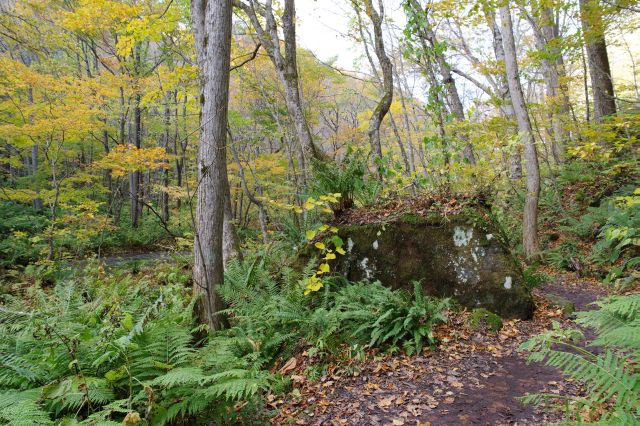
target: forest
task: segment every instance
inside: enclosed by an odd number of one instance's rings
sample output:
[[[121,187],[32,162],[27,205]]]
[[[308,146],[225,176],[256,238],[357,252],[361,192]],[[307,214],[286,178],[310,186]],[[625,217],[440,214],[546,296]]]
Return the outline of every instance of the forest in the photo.
[[[640,1],[631,0],[0,0],[0,423],[8,425],[541,425],[545,424],[640,425],[640,64]]]

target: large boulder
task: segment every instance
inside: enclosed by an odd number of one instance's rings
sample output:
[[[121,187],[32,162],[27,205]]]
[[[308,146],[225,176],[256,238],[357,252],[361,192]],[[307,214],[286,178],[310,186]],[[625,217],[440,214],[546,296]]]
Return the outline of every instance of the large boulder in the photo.
[[[393,288],[412,289],[412,280],[419,280],[427,294],[442,297],[452,297],[465,306],[471,308],[485,308],[503,317],[527,319],[532,316],[534,306],[531,294],[523,284],[522,274],[516,262],[491,231],[463,215],[445,219],[426,218],[418,215],[405,215],[390,223],[370,223],[358,225],[342,224],[339,229],[339,235],[344,242],[344,249],[348,252],[332,262],[332,268],[353,281],[362,279],[377,280]]]

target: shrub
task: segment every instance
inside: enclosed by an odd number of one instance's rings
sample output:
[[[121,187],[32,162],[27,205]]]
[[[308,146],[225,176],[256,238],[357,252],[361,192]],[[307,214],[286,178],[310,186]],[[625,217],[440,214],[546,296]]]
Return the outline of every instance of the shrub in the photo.
[[[341,193],[340,201],[331,207],[336,215],[345,210],[354,206],[356,202],[362,205],[370,205],[375,201],[381,189],[379,181],[367,174],[367,157],[358,152],[349,150],[344,159],[339,163],[316,161],[312,162],[313,176],[307,190],[313,195],[323,195],[337,193]]]
[[[228,311],[233,328],[244,333],[261,347],[265,362],[270,362],[277,358],[286,358],[296,346],[304,342],[312,347],[314,352],[331,354],[347,343],[357,343],[373,348],[401,348],[409,353],[418,352],[426,345],[432,345],[436,342],[432,329],[434,325],[446,321],[445,311],[449,306],[449,301],[425,297],[420,284],[415,282],[413,295],[405,291],[389,289],[378,282],[371,283],[367,281],[351,283],[340,277],[326,278],[323,290],[308,296],[303,295],[302,276],[286,270],[284,282],[276,283],[264,270],[264,261],[254,260],[250,262],[236,263],[228,268],[226,284],[221,290],[221,294],[230,307]]]
[[[383,286],[378,282],[371,283],[365,282],[352,284],[341,289],[337,294],[335,308],[340,314],[340,320],[356,340],[365,343],[370,347],[382,347],[403,348],[408,354],[419,353],[425,345],[433,346],[436,342],[432,326],[446,322],[445,310],[449,308],[449,299],[439,300],[425,296],[421,285],[417,280],[414,284],[413,296],[403,291],[393,291]]]
[[[36,259],[39,253],[42,248],[42,244],[38,242],[42,238],[32,238],[44,229],[47,221],[45,217],[32,209],[21,204],[3,201],[0,201],[0,266],[7,266],[24,265]]]
[[[77,276],[66,276],[46,291],[35,285],[28,286],[21,296],[4,295],[0,307],[0,420],[17,424],[16,419],[24,419],[24,424],[56,424],[70,422],[85,424],[115,424],[138,419],[154,425],[183,423],[203,424],[233,421],[233,416],[241,416],[246,424],[264,423],[261,394],[284,391],[289,382],[273,372],[282,362],[304,349],[322,356],[339,355],[355,343],[386,349],[402,348],[411,353],[435,342],[432,326],[447,319],[443,312],[449,302],[424,297],[418,283],[415,294],[387,289],[379,283],[351,283],[340,277],[325,278],[323,291],[304,296],[304,275],[282,267],[278,257],[265,254],[229,264],[220,294],[230,307],[220,314],[229,316],[230,328],[209,334],[196,321],[193,314],[195,302],[186,284],[189,277],[180,270],[159,265],[156,272],[142,271],[136,275],[120,272],[110,275],[92,262]],[[243,410],[233,409],[239,401]]]
[[[614,265],[606,278],[605,282],[615,284],[619,287],[624,287],[637,281],[640,277],[640,187],[633,196],[623,197],[618,198],[616,211],[608,217],[599,234],[600,239],[593,249],[592,258],[596,263]]]

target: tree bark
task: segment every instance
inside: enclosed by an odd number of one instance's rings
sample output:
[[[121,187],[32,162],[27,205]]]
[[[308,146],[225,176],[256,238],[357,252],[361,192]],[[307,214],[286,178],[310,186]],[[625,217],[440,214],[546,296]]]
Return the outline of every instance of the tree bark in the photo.
[[[446,59],[431,25],[429,21],[428,12],[428,6],[423,11],[416,0],[411,0],[412,6],[416,12],[420,11],[424,13],[424,19],[423,24],[419,29],[419,35],[431,48],[435,60],[437,64],[439,73],[446,91],[447,102],[452,115],[457,122],[461,122],[465,120],[464,108],[459,95],[456,84],[451,72],[451,67]],[[473,165],[476,161],[473,147],[469,141],[468,135],[464,132],[457,132],[459,138],[464,142],[463,157],[466,162]]]
[[[509,88],[506,70],[499,73],[496,79],[497,89],[499,93],[498,95],[501,101],[501,109],[505,117],[509,122],[516,123],[516,118],[512,102],[509,97]],[[505,64],[505,57],[502,34],[496,19],[494,11],[489,7],[485,7],[485,14],[487,22],[491,30],[495,57],[498,64]],[[520,151],[520,147],[516,146],[510,157],[509,162],[510,169],[509,173],[509,177],[514,180],[518,180],[522,178],[522,157]]]
[[[223,239],[223,231],[225,204],[225,198],[228,192],[226,161],[226,138],[228,111],[232,14],[232,0],[191,0],[191,12],[197,57],[202,82],[201,101],[201,129],[197,164],[198,170],[197,204],[195,221],[194,262],[193,274],[194,282],[194,292],[203,296],[202,320],[208,324],[212,331],[224,327],[224,319],[216,314],[223,308],[223,304],[215,289],[224,282]]]
[[[582,24],[587,54],[592,89],[594,108],[594,118],[597,123],[601,123],[605,117],[616,113],[615,97],[604,31],[604,26],[601,14],[602,12],[598,0],[579,0]]]
[[[130,205],[131,221],[132,227],[136,228],[139,226],[139,222],[142,211],[142,203],[140,203],[141,184],[142,175],[139,171],[132,171],[129,176],[130,186],[129,190],[130,194]],[[140,95],[136,95],[135,100],[134,110],[133,141],[136,148],[141,148],[141,122]]]
[[[536,255],[539,251],[539,246],[537,230],[538,203],[540,191],[540,178],[537,154],[532,128],[520,81],[510,8],[508,2],[500,8],[500,13],[507,80],[511,99],[518,126],[520,136],[524,143],[525,167],[527,171],[525,205],[523,215],[523,245],[525,257],[529,259]]]
[[[365,10],[364,11],[372,23],[374,36],[373,38],[374,48],[382,73],[382,95],[371,116],[369,122],[368,134],[371,148],[377,162],[378,176],[382,181],[382,152],[380,136],[380,128],[383,120],[389,111],[393,98],[393,71],[392,64],[386,53],[384,43],[382,29],[382,22],[384,18],[384,8],[381,0],[378,5],[379,11],[374,8],[371,0],[363,0]],[[356,2],[352,3],[359,14],[359,6]],[[371,70],[376,73],[375,69]]]
[[[170,214],[169,203],[169,195],[166,188],[169,186],[169,168],[162,169],[162,184],[164,187],[160,194],[161,213],[162,219],[165,223],[168,223]],[[171,154],[170,133],[170,109],[169,104],[171,97],[169,92],[165,98],[164,117],[164,123],[163,146],[167,154]]]
[[[282,26],[284,54],[281,49],[281,43],[275,18],[273,13],[272,0],[267,0],[264,6],[255,0],[242,1],[234,0],[234,5],[246,13],[255,29],[260,42],[265,49],[273,64],[277,74],[284,87],[285,104],[297,137],[300,146],[306,158],[325,159],[322,150],[314,144],[310,128],[304,112],[297,68],[297,55],[295,18],[296,14],[294,0],[284,0],[284,10],[282,16]],[[264,20],[259,19],[261,16]]]
[[[564,146],[568,137],[568,133],[565,128],[565,122],[567,121],[570,109],[566,88],[562,86],[561,80],[564,76],[564,60],[559,45],[559,28],[551,8],[543,7],[539,10],[535,10],[530,13],[525,8],[521,7],[533,30],[536,49],[543,53],[541,62],[546,82],[546,97],[549,110],[551,141],[551,150],[556,164],[561,163],[564,155]]]

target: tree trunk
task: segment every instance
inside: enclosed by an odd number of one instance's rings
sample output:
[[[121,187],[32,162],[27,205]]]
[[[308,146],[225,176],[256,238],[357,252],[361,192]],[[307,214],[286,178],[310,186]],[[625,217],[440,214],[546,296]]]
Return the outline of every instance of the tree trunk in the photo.
[[[531,258],[539,252],[539,245],[537,231],[538,201],[540,190],[540,179],[537,152],[530,120],[521,85],[519,74],[510,8],[508,2],[500,8],[500,12],[507,79],[511,99],[518,126],[520,136],[524,143],[525,167],[527,171],[525,205],[523,215],[523,242],[524,254],[526,258]]]
[[[591,81],[594,107],[594,118],[597,123],[601,123],[605,117],[616,113],[616,108],[614,91],[604,31],[604,27],[601,14],[601,7],[598,0],[580,0],[581,19],[587,53],[590,77]]]
[[[229,185],[227,181],[227,188],[225,198],[224,210],[223,239],[223,261],[226,266],[229,261],[235,259],[242,259],[242,254],[240,248],[240,243],[234,223],[234,218],[231,203]]]
[[[129,179],[130,185],[129,191],[130,193],[130,207],[132,227],[136,228],[139,226],[139,222],[142,211],[142,205],[140,201],[141,185],[142,175],[139,170],[130,173]],[[134,112],[133,139],[134,145],[137,149],[141,147],[141,122],[140,95],[136,95],[135,99]]]
[[[203,295],[202,320],[208,324],[212,331],[224,327],[224,319],[217,314],[224,306],[215,289],[224,282],[223,239],[223,231],[225,204],[225,198],[228,191],[226,161],[226,141],[228,110],[232,14],[232,0],[192,0],[191,5],[191,12],[197,57],[202,83],[201,100],[201,129],[198,156],[198,175],[197,202],[195,222],[194,261],[193,276],[195,293]]]
[[[40,212],[43,208],[43,200],[39,196],[40,192],[36,174],[38,169],[38,144],[33,144],[31,151],[31,163],[29,169],[29,174],[34,178],[35,188],[36,194],[39,194],[33,200],[33,206],[34,210]],[[29,86],[27,93],[28,102],[31,106],[34,103],[33,88]],[[29,117],[28,117],[30,125],[34,125],[34,118],[33,114],[29,114]]]
[[[438,41],[429,21],[428,6],[424,10],[424,19],[419,29],[419,33],[425,42],[430,46],[446,91],[447,102],[452,115],[456,121],[461,122],[465,120],[464,108],[459,95],[456,84],[451,72],[451,67],[445,58],[441,44]],[[464,142],[463,155],[463,159],[470,164],[475,164],[476,160],[473,147],[469,141],[468,135],[463,131],[458,131],[458,137]],[[422,11],[417,0],[411,0],[415,12]]]
[[[162,171],[162,184],[165,188],[160,193],[161,217],[164,222],[168,223],[170,214],[169,203],[169,195],[166,188],[169,186],[169,169],[165,167]],[[171,97],[169,92],[165,98],[164,119],[164,125],[163,146],[168,155],[171,153],[170,134],[170,109],[169,104]]]
[[[380,180],[382,180],[382,151],[380,137],[380,129],[382,121],[389,111],[393,98],[393,71],[392,64],[385,51],[382,29],[382,22],[384,18],[384,11],[382,1],[379,1],[379,13],[374,7],[371,0],[363,0],[366,14],[373,24],[374,44],[374,50],[378,59],[382,73],[382,96],[374,110],[369,121],[368,135],[372,151],[374,153]],[[354,1],[354,5],[358,11],[359,6]],[[371,70],[375,73],[375,69]]]
[[[255,0],[250,0],[246,3],[239,0],[234,0],[234,5],[246,13],[254,27],[260,41],[274,65],[276,72],[284,87],[284,94],[287,111],[290,117],[300,146],[306,158],[326,159],[323,151],[314,144],[309,125],[305,115],[299,85],[299,78],[297,68],[297,53],[295,19],[296,15],[294,0],[285,0],[282,18],[282,31],[284,38],[284,55],[281,50],[278,29],[272,6],[272,0],[267,0],[264,5],[260,4]]]
[[[538,11],[530,12],[523,10],[533,30],[535,44],[538,51],[542,53],[542,66],[546,84],[546,99],[549,110],[551,141],[551,148],[555,163],[560,164],[564,155],[564,147],[568,135],[564,124],[567,120],[570,109],[569,100],[565,88],[561,86],[561,79],[564,75],[564,62],[559,45],[559,29],[552,8],[545,7]]]
[[[485,15],[489,26],[492,32],[493,45],[495,57],[498,64],[505,64],[505,57],[502,34],[493,11],[488,5],[485,9]],[[506,70],[499,73],[496,80],[497,85],[498,95],[501,100],[501,110],[508,121],[515,124],[516,118],[512,103],[509,97],[509,89],[506,72]],[[520,147],[517,145],[511,154],[509,161],[510,170],[509,177],[514,180],[518,180],[522,178],[522,161]]]

